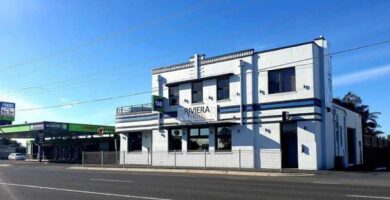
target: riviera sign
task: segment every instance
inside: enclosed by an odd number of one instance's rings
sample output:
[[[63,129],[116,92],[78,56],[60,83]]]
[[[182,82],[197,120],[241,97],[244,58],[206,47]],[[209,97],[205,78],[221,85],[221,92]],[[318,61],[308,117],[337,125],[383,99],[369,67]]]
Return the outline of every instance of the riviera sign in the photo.
[[[200,106],[194,106],[186,108],[178,108],[178,120],[181,122],[190,122],[195,123],[213,121],[217,121],[217,106],[215,105],[204,105]]]

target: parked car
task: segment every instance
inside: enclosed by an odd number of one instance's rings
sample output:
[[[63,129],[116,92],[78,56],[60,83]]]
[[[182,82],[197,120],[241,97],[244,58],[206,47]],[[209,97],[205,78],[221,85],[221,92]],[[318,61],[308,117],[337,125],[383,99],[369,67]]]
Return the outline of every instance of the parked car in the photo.
[[[10,155],[9,153],[8,159],[11,160],[25,160],[26,158],[27,157],[23,154],[19,153],[11,153]]]

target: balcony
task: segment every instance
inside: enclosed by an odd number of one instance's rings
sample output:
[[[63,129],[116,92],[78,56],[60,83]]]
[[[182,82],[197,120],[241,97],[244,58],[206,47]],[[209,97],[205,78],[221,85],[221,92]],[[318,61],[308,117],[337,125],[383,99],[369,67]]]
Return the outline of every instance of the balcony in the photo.
[[[118,107],[116,113],[116,115],[126,115],[130,114],[145,113],[151,113],[152,111],[152,104],[148,103],[150,104],[144,104],[128,106]]]
[[[118,107],[116,111],[116,122],[115,124],[116,132],[131,132],[138,131],[151,130],[158,129],[159,121],[159,112],[153,112],[152,104],[142,104],[140,105],[134,105],[130,106]]]

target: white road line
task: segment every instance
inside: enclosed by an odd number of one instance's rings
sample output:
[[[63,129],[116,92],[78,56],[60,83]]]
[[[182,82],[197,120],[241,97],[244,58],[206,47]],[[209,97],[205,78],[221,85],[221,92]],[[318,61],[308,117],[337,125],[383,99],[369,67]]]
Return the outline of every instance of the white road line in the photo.
[[[342,183],[332,182],[325,182],[317,181],[319,182],[314,182],[312,183],[319,184],[323,184],[334,185],[338,185]]]
[[[131,183],[135,181],[122,180],[118,180],[106,179],[90,179],[91,181],[95,181],[110,182],[116,182],[127,183]]]
[[[373,196],[357,195],[346,195],[347,197],[354,198],[359,198],[374,199],[383,199],[390,200],[390,197],[377,196]]]
[[[233,177],[227,177],[227,179],[236,180],[249,180],[247,178]]]
[[[21,187],[39,189],[43,189],[57,191],[69,192],[87,194],[97,195],[108,196],[118,197],[129,198],[138,199],[157,200],[172,200],[170,199],[161,198],[151,197],[142,196],[128,195],[116,194],[110,193],[106,193],[89,191],[77,190],[60,188],[48,187],[39,186],[33,185],[29,185],[17,184],[0,182],[0,185],[5,185],[10,186]]]
[[[0,164],[0,167],[9,167],[11,165],[9,164]]]

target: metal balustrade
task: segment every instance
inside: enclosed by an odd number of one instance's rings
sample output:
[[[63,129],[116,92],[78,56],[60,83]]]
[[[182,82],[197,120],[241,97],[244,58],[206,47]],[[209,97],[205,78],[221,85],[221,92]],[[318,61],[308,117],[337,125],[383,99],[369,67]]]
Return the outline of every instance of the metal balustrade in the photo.
[[[118,115],[122,115],[135,113],[152,112],[152,104],[148,103],[150,104],[144,104],[128,106],[118,107],[116,113]]]

